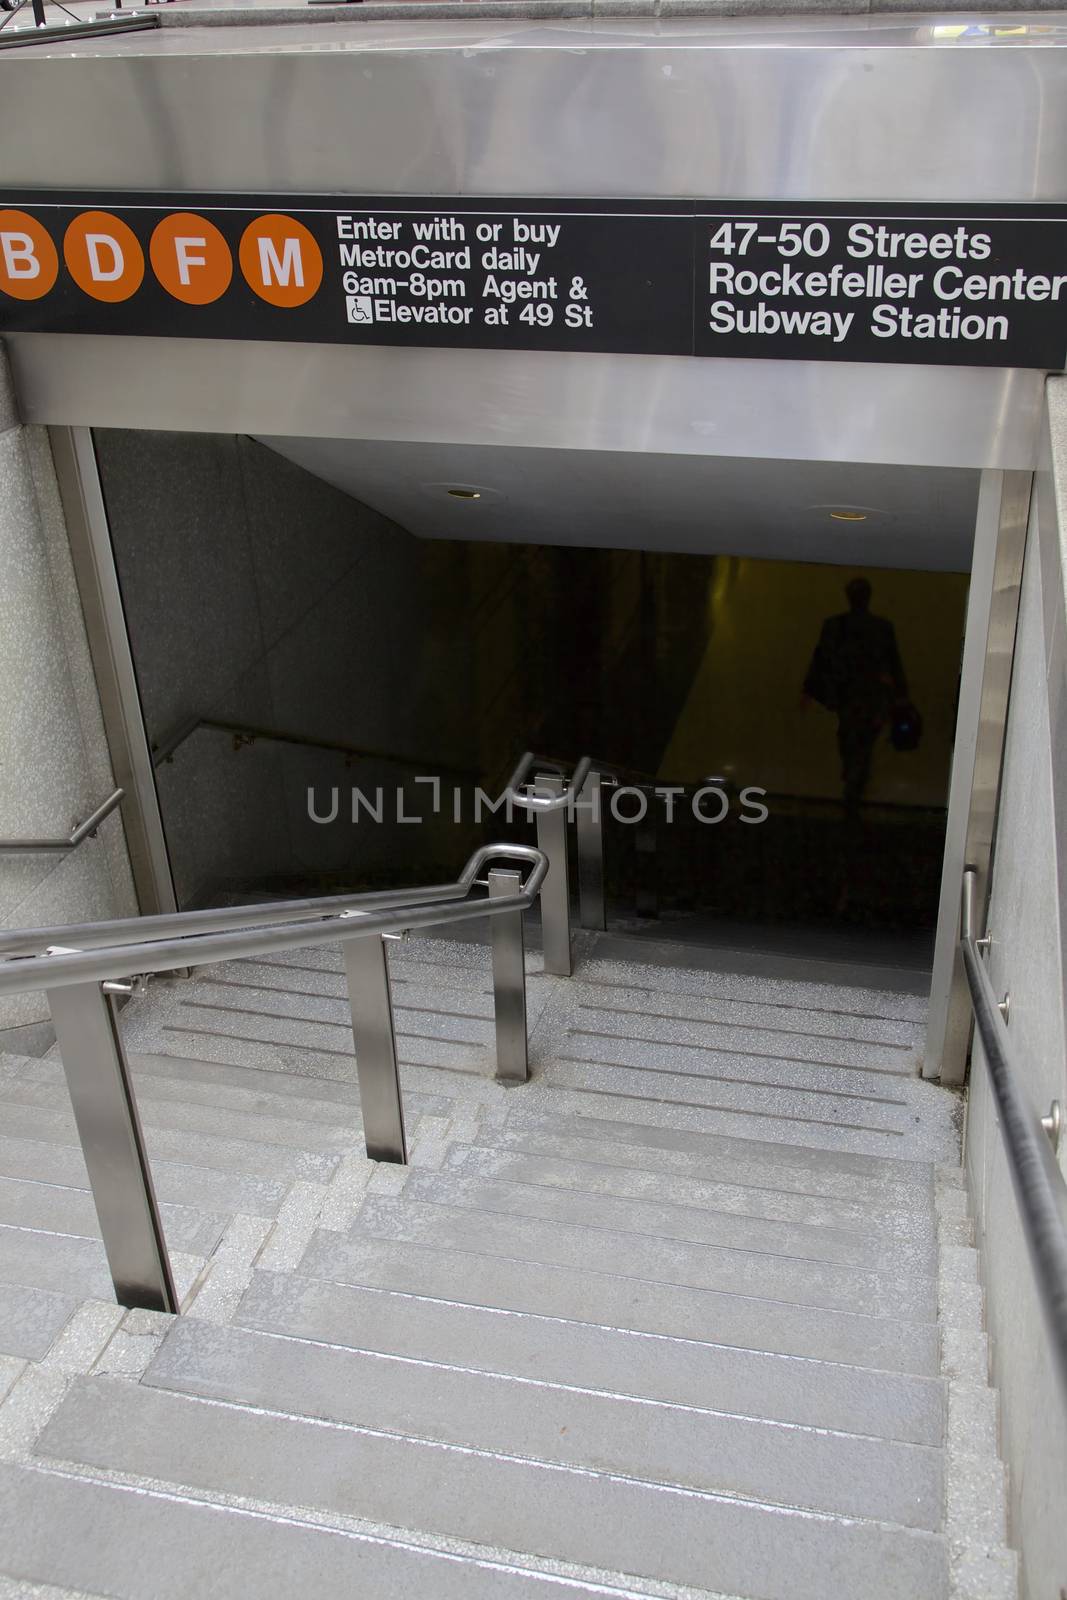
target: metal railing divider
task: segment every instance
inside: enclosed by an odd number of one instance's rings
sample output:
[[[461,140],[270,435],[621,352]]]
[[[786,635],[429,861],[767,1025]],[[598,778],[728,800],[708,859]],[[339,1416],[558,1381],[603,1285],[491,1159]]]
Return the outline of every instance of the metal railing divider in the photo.
[[[50,1006],[117,1300],[127,1306],[174,1312],[178,1305],[130,1074],[111,995],[120,979],[329,943],[341,943],[348,986],[365,1140],[370,1158],[404,1163],[407,1154],[385,939],[413,928],[455,924],[485,918],[510,925],[493,954],[498,1038],[503,1053],[497,1074],[516,1079],[526,1058],[524,973],[521,918],[540,893],[549,865],[542,852],[524,845],[489,845],[473,853],[456,885],[326,899],[301,903],[296,916],[285,917],[286,903],[216,912],[180,914],[110,923],[77,946],[78,929],[22,930],[0,941],[0,994],[44,991]],[[497,858],[526,864],[529,873],[489,871],[489,899],[467,898],[481,868]],[[250,910],[261,922],[249,927]]]
[[[496,1076],[501,1082],[518,1083],[527,1081],[529,1075],[525,967],[525,947],[522,911],[494,919],[491,925],[493,982],[495,1001]],[[492,868],[487,876],[490,899],[513,898],[520,884],[520,874],[512,869]]]
[[[576,763],[568,781],[561,766],[527,751],[522,756],[505,789],[502,799],[536,817],[538,849],[548,859],[547,890],[541,892],[542,924],[542,943],[545,973],[570,977],[573,967],[571,932],[568,826],[591,775],[591,759],[585,755]],[[531,782],[529,775],[535,764],[556,770],[539,772]]]
[[[603,931],[607,928],[605,890],[603,821],[601,810],[603,795],[601,771],[591,769],[582,796],[576,805],[576,845],[579,898],[579,923],[582,928]]]
[[[537,847],[549,858],[549,871],[541,896],[542,920],[542,943],[545,973],[570,977],[573,969],[571,928],[568,818],[565,804],[536,810]],[[565,803],[568,799],[563,778],[556,774],[539,774],[534,781],[534,790]]]
[[[127,1307],[177,1313],[178,1302],[128,1064],[113,998],[95,982],[46,990],[71,1103],[117,1300]]]
[[[348,993],[366,1153],[370,1159],[403,1164],[407,1162],[407,1146],[390,985],[386,939],[382,936],[342,938],[342,950]]]

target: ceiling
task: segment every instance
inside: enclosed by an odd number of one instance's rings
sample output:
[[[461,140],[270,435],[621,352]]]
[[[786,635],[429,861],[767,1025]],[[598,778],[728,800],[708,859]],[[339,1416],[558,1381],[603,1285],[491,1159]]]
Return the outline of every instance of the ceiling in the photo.
[[[942,570],[969,570],[979,476],[970,470],[705,456],[361,440],[261,437],[260,442],[387,516],[419,538],[517,542],[726,554],[855,565]],[[478,489],[478,500],[450,497],[449,487]],[[841,510],[865,513],[864,520],[842,521],[830,514]]]

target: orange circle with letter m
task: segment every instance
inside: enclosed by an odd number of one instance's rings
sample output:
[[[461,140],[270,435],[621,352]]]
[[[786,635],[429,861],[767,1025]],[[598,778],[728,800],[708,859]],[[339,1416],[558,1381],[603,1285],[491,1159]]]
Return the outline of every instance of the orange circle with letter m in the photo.
[[[304,225],[292,218],[278,214],[269,214],[258,218],[247,227],[240,241],[239,260],[243,277],[257,296],[276,307],[295,307],[307,303],[318,291],[323,277],[323,257],[315,238]]]

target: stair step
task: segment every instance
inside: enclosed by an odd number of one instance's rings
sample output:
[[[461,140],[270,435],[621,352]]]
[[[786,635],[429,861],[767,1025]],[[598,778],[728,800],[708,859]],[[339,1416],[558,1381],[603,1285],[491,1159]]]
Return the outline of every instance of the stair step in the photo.
[[[201,1060],[131,1051],[131,1064],[141,1093],[189,1098],[199,1104],[214,1104],[292,1120],[337,1124],[353,1107],[358,1112],[358,1092],[353,1084],[272,1072],[259,1068],[212,1063]]]
[[[911,1073],[812,1060],[795,1060],[785,1053],[730,1052],[693,1043],[687,1036],[674,1041],[651,1040],[629,1033],[588,1032],[569,1026],[559,1030],[546,1065],[592,1065],[623,1068],[657,1074],[661,1080],[703,1083],[746,1092],[751,1097],[761,1090],[771,1094],[804,1094],[832,1102],[851,1102],[858,1106],[891,1107],[907,1105]],[[631,1019],[619,1018],[620,1027]]]
[[[845,1265],[877,1272],[899,1273],[909,1271],[935,1277],[937,1270],[937,1239],[928,1228],[924,1237],[888,1238],[799,1220],[767,1219],[701,1207],[698,1195],[667,1202],[631,1193],[621,1186],[616,1193],[597,1192],[583,1184],[584,1171],[565,1170],[562,1175],[573,1180],[566,1186],[552,1179],[561,1177],[559,1164],[546,1170],[539,1158],[531,1158],[520,1172],[495,1170],[502,1163],[458,1160],[441,1172],[412,1172],[404,1192],[407,1197],[543,1219],[555,1219],[613,1231]]]
[[[81,1189],[62,1187],[42,1182],[0,1178],[0,1225],[93,1239],[100,1238],[100,1228],[91,1194]],[[206,1257],[216,1248],[229,1216],[206,1214],[187,1206],[160,1203],[160,1215],[169,1248]]]
[[[309,1079],[251,1068],[222,1065],[201,1060],[132,1051],[127,1052],[138,1096],[159,1100],[176,1099],[200,1106],[210,1105],[256,1115],[283,1118],[299,1125],[303,1121],[337,1126],[353,1108],[358,1116],[358,1091],[354,1084]],[[65,1076],[59,1060],[28,1061],[17,1081],[66,1088]]]
[[[443,1247],[361,1237],[349,1239],[322,1230],[313,1237],[298,1269],[301,1273],[338,1282],[399,1291],[457,1303],[539,1314],[578,1322],[789,1355],[804,1356],[893,1372],[935,1375],[938,1369],[938,1331],[934,1322],[910,1322],[690,1288],[675,1287],[590,1269],[586,1263],[574,1268],[538,1264]]]
[[[76,1308],[77,1302],[72,1296],[14,1283],[0,1282],[0,1354],[32,1360],[41,1360]]]
[[[623,1121],[678,1131],[695,1131],[707,1136],[726,1136],[749,1142],[777,1142],[787,1153],[795,1144],[808,1149],[821,1149],[881,1157],[888,1151],[904,1160],[918,1160],[925,1164],[942,1160],[959,1144],[950,1108],[913,1104],[903,1112],[899,1128],[874,1131],[841,1123],[795,1120],[786,1115],[732,1109],[723,1111],[665,1091],[662,1087],[654,1094],[629,1092],[618,1087],[599,1086],[569,1087],[542,1076],[536,1101],[541,1111],[565,1121],[581,1118],[606,1122]],[[934,1085],[925,1085],[937,1097],[944,1093]],[[906,1080],[912,1090],[918,1086],[918,1080]]]
[[[633,959],[624,962],[594,957],[580,961],[576,974],[580,982],[613,992],[642,990],[657,995],[695,995],[703,999],[730,996],[761,1004],[789,1006],[805,1013],[850,1017],[859,1016],[925,1025],[927,1000],[907,993],[724,972],[682,965],[683,953],[674,946],[667,951],[667,962],[641,962],[642,943],[633,941]]]
[[[643,1166],[641,1154],[627,1147],[550,1135],[505,1132],[498,1146],[451,1145],[446,1166],[460,1176],[469,1175],[691,1207],[741,1218],[757,1218],[843,1232],[875,1242],[895,1235],[933,1244],[937,1235],[933,1218],[920,1210],[889,1211],[881,1206],[772,1186],[774,1174],[759,1174],[765,1183],[734,1183],[715,1181],[683,1168],[667,1166],[663,1171]]]
[[[317,1082],[332,1082],[350,1086],[356,1082],[355,1058],[350,1045],[342,1049],[305,1038],[296,1043],[278,1041],[257,1032],[204,1026],[204,1016],[191,1025],[166,1023],[161,1031],[165,1048],[177,1055],[225,1065],[245,1065],[252,1062],[276,1076],[302,1076]],[[405,1066],[441,1066],[473,1076],[488,1076],[486,1060],[469,1052],[457,1054],[455,1047],[442,1047],[452,1052],[448,1061],[435,1061],[433,1042],[409,1041],[401,1063]],[[446,1079],[439,1079],[426,1094],[445,1101],[454,1091]]]
[[[889,1043],[848,1039],[830,1035],[809,1036],[745,1024],[726,1025],[720,1020],[669,1016],[662,1003],[650,1014],[630,1006],[610,1007],[578,1004],[570,1014],[574,1019],[567,1028],[567,1037],[588,1047],[595,1042],[609,1052],[625,1044],[650,1056],[677,1056],[679,1065],[698,1070],[703,1062],[709,1072],[739,1071],[754,1076],[791,1063],[795,1074],[810,1068],[815,1082],[834,1081],[833,1067],[843,1088],[882,1083],[884,1093],[894,1076],[909,1075],[914,1071],[915,1051]]]
[[[175,1100],[155,1096],[150,1078],[137,1085],[138,1108],[144,1126],[193,1134],[207,1133],[217,1138],[233,1139],[316,1152],[339,1152],[351,1146],[361,1127],[358,1101],[354,1094],[349,1120],[338,1116],[332,1124],[295,1120],[286,1115],[265,1115],[187,1099]],[[68,1110],[69,1100],[65,1084],[19,1080],[7,1081],[0,1098],[6,1107],[21,1106]]]
[[[38,1455],[211,1491],[419,1529],[426,1532],[680,1584],[703,1585],[712,1573],[718,1589],[759,1595],[765,1600],[843,1600],[877,1592],[881,1600],[910,1600],[943,1595],[947,1584],[943,1541],[928,1532],[778,1508],[609,1475],[209,1403],[117,1379],[77,1379],[38,1439]]]
[[[390,978],[395,1004],[425,1006],[448,1012],[492,1015],[492,980],[489,951],[474,951],[475,963],[452,964],[439,960],[419,959],[410,941],[401,949],[394,946],[389,955]],[[265,990],[342,997],[347,996],[347,986],[339,952],[324,952],[320,949],[295,952],[290,956],[253,959],[200,969],[203,979],[245,982]],[[548,997],[554,981],[538,970],[540,958],[527,956],[527,998],[536,1011]]]
[[[865,1148],[873,1144],[888,1153],[905,1130],[902,1123],[911,1116],[907,1101],[900,1096],[888,1104],[868,1098],[857,1099],[831,1091],[791,1087],[767,1087],[720,1079],[711,1068],[684,1076],[678,1066],[650,1067],[637,1048],[632,1062],[596,1060],[597,1051],[583,1048],[573,1060],[555,1054],[542,1064],[537,1076],[547,1085],[698,1109],[755,1126],[762,1118],[767,1132],[795,1138],[809,1129],[830,1129],[852,1142],[844,1148]],[[677,1063],[685,1052],[669,1050],[670,1061]]]
[[[147,1384],[187,1394],[418,1439],[469,1447],[489,1455],[508,1455],[777,1504],[933,1530],[940,1524],[942,1492],[940,1452],[925,1447],[600,1393],[376,1353],[331,1349],[287,1338],[186,1319],[172,1328],[144,1377]]]
[[[103,1246],[99,1240],[0,1226],[0,1282],[40,1289],[80,1299],[92,1298],[114,1301],[114,1290]]]
[[[351,1236],[384,1238],[580,1270],[590,1262],[628,1279],[757,1297],[773,1302],[844,1310],[915,1321],[933,1321],[936,1316],[936,1279],[879,1274],[823,1261],[764,1254],[617,1231],[564,1220],[571,1197],[564,1196],[559,1218],[548,1220],[512,1212],[495,1212],[428,1199],[436,1175],[412,1171],[401,1200],[373,1197],[366,1200]],[[531,1191],[499,1184],[493,1190],[515,1192],[521,1205]],[[502,1206],[510,1196],[503,1192],[498,1201]]]
[[[208,965],[198,970],[198,980],[245,984],[264,989],[342,997],[348,993],[346,979],[339,956],[328,968],[300,959],[309,952],[295,952],[292,957],[261,957],[236,960],[219,965]]]
[[[89,1591],[121,1600],[188,1600],[241,1593],[262,1600],[292,1600],[293,1595],[352,1596],[425,1596],[434,1600],[580,1600],[591,1591],[584,1585],[544,1573],[524,1572],[494,1556],[481,1560],[401,1542],[399,1538],[338,1529],[118,1483],[0,1464],[0,1523],[5,1528],[3,1565],[15,1577],[78,1593]],[[633,1592],[622,1584],[603,1587],[605,1596],[623,1597]]]
[[[584,1141],[584,1149],[620,1147],[628,1163],[697,1173],[740,1183],[757,1182],[806,1193],[810,1192],[929,1212],[933,1204],[933,1163],[820,1145],[787,1144],[769,1139],[635,1120],[632,1102],[617,1116],[600,1115],[604,1105],[574,1116],[517,1105],[510,1113],[501,1144],[533,1148],[528,1142],[532,1137]]]
[[[451,960],[438,941],[432,945],[413,937],[389,950],[390,982],[400,985],[409,983],[458,994],[491,992],[492,982],[489,950],[454,944],[455,960]],[[200,969],[203,976],[209,979],[237,974],[262,975],[264,988],[311,988],[310,977],[345,982],[340,946],[319,946],[274,956],[263,956]],[[543,983],[543,977],[537,973],[531,981]]]
[[[194,998],[185,999],[174,1021],[165,1026],[166,1037],[177,1040],[209,1035],[218,1047],[226,1041],[290,1052],[299,1051],[303,1060],[319,1055],[334,1059],[334,1075],[356,1076],[350,1015],[343,1022],[301,1020],[291,1017],[203,1005]],[[401,1063],[437,1065],[459,1071],[484,1074],[488,1072],[489,1041],[459,1042],[434,1037],[428,1040],[408,1035],[398,1041],[398,1052]]]
[[[152,1162],[152,1174],[158,1200],[225,1215],[237,1212],[264,1217],[275,1217],[289,1189],[288,1179],[276,1182],[229,1170],[225,1171],[156,1159]],[[89,1181],[80,1147],[0,1136],[0,1177],[32,1180],[88,1191]],[[191,1156],[199,1155],[199,1142],[187,1152]]]
[[[256,1027],[263,1018],[313,1026],[325,1025],[344,1034],[351,1048],[352,1012],[346,989],[341,995],[311,995],[284,988],[256,987],[244,982],[210,982],[201,980],[184,1000],[183,1011],[191,1009],[254,1019]],[[462,1007],[458,997],[451,1008],[438,993],[436,1008],[429,1014],[404,1003],[410,998],[404,985],[398,985],[392,999],[398,1040],[430,1034],[432,1038],[485,1050],[493,1043],[494,1029],[492,998],[479,1005],[478,1015],[471,1015],[469,1007]],[[326,1036],[335,1047],[338,1041],[336,1031]],[[398,1046],[402,1058],[405,1052],[402,1045]]]
[[[672,992],[666,1002],[659,986],[631,987],[583,981],[583,967],[572,983],[572,999],[579,1014],[595,1010],[635,1019],[668,1019],[718,1025],[727,1031],[746,1028],[788,1041],[791,1054],[794,1041],[842,1040],[852,1043],[891,1047],[891,1059],[915,1054],[923,1039],[923,1024],[910,1019],[831,1010],[818,1010],[793,1004],[763,1000],[743,992],[719,994],[708,992]]]
[[[446,967],[438,972],[418,963],[406,963],[395,955],[390,957],[390,978],[393,1003],[401,1027],[418,1027],[420,1015],[451,1017],[461,1022],[492,1022],[495,1012],[491,973],[487,965],[482,971],[452,975]],[[292,1013],[304,1010],[303,1000],[344,1002],[343,1019],[348,1020],[348,986],[341,968],[326,970],[301,966],[289,968],[278,964],[252,960],[227,964],[223,969],[202,968],[203,980],[232,991],[231,1003],[238,1004],[242,995],[257,992],[273,997],[270,1009],[276,1008],[278,996],[293,997]],[[536,1013],[549,995],[549,981],[536,977],[527,980],[527,1007]],[[338,1014],[335,1008],[320,1014],[336,1021]],[[197,999],[198,991],[192,988],[187,997]]]
[[[199,1129],[193,1137],[189,1131],[155,1127],[145,1118],[145,1136],[150,1160],[168,1160],[184,1165],[194,1153],[197,1165],[226,1173],[233,1171],[286,1182],[295,1179],[326,1182],[337,1164],[337,1155],[303,1150],[250,1139],[227,1138]],[[4,1132],[27,1141],[50,1142],[78,1149],[79,1142],[70,1108],[61,1109],[4,1102],[2,1094]],[[359,1135],[357,1123],[354,1139],[358,1148]]]
[[[325,1343],[647,1399],[932,1446],[941,1445],[944,1425],[943,1387],[939,1379],[864,1370],[833,1363],[623,1331],[542,1316],[470,1306],[287,1274],[257,1271],[234,1319],[246,1327]]]

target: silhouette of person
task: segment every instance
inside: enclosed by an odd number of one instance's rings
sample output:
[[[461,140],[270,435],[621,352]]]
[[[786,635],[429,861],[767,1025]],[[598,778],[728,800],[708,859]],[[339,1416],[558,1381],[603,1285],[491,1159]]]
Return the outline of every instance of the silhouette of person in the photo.
[[[804,701],[815,700],[838,715],[837,735],[846,821],[858,824],[861,803],[869,780],[874,745],[891,714],[893,705],[907,698],[907,686],[892,622],[870,613],[871,585],[864,577],[854,577],[845,587],[850,610],[825,620],[803,686]]]

